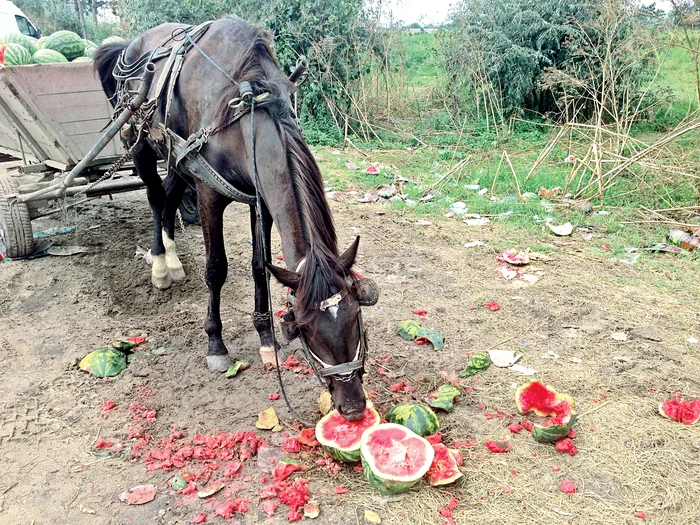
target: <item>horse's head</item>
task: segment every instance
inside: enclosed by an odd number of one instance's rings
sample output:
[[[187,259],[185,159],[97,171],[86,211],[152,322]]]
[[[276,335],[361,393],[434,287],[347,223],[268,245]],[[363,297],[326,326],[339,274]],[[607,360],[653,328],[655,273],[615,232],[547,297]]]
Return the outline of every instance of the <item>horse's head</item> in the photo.
[[[344,418],[351,421],[363,418],[366,404],[362,383],[366,353],[366,339],[361,314],[361,307],[375,304],[378,298],[378,289],[372,281],[361,278],[350,271],[355,260],[359,243],[359,237],[340,257],[334,270],[338,278],[324,299],[305,306],[306,312],[295,312],[295,307],[301,303],[306,290],[304,280],[314,275],[316,268],[303,267],[309,262],[305,259],[292,271],[270,265],[269,269],[280,283],[290,288],[289,301],[291,305],[290,310],[282,316],[283,331],[288,339],[300,337],[308,358],[321,376],[326,379],[335,407]]]

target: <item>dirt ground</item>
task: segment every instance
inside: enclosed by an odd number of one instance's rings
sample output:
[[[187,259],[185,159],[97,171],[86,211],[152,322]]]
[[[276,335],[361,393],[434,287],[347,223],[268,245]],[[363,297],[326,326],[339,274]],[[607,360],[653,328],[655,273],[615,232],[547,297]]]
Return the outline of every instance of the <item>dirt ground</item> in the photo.
[[[371,355],[366,382],[380,411],[412,396],[421,398],[444,382],[442,371],[454,376],[465,367],[470,353],[494,348],[518,350],[540,379],[575,398],[579,415],[575,457],[557,452],[552,445],[536,443],[525,431],[511,435],[506,425],[523,418],[515,413],[513,392],[527,378],[515,371],[493,367],[461,382],[465,392],[452,414],[439,414],[445,442],[474,441],[462,449],[464,478],[450,486],[434,488],[423,483],[403,497],[386,498],[373,491],[351,465],[336,471],[316,464],[319,452],[304,452],[298,457],[312,468],[303,474],[321,510],[318,523],[362,523],[365,509],[375,510],[386,524],[440,524],[446,521],[438,512],[453,496],[460,501],[453,513],[456,524],[526,523],[609,524],[643,523],[635,512],[645,512],[647,524],[700,524],[700,425],[689,427],[659,417],[656,406],[672,392],[700,396],[700,346],[685,339],[699,336],[700,306],[692,288],[684,287],[682,278],[659,285],[661,277],[640,265],[627,266],[589,252],[577,232],[566,247],[551,247],[551,261],[531,263],[543,271],[539,282],[520,289],[503,280],[493,244],[507,242],[524,249],[531,241],[497,225],[470,229],[458,221],[436,221],[430,226],[415,227],[416,218],[390,211],[377,216],[378,205],[355,206],[332,202],[342,247],[361,234],[359,268],[382,287],[379,306],[365,309]],[[200,511],[208,513],[208,523],[288,523],[284,504],[268,519],[258,498],[266,475],[253,457],[226,490],[249,501],[248,511],[232,520],[214,516],[212,503],[175,493],[167,484],[180,469],[150,471],[133,449],[136,425],[151,436],[146,451],[177,429],[190,441],[197,434],[254,430],[258,412],[273,405],[291,436],[299,431],[282,400],[269,401],[268,394],[279,391],[276,376],[261,367],[251,316],[253,304],[247,207],[233,204],[227,212],[226,229],[229,276],[223,295],[224,336],[232,355],[252,361],[252,367],[233,379],[210,373],[205,365],[206,337],[202,328],[208,292],[200,277],[204,259],[201,232],[194,226],[176,238],[189,278],[162,293],[151,288],[149,266],[134,256],[137,246],[149,248],[151,223],[145,195],[134,193],[89,203],[65,219],[35,221],[35,231],[58,225],[77,224],[76,233],[53,238],[56,244],[90,246],[90,254],[0,263],[0,522],[13,525],[76,524],[189,524]],[[116,379],[98,380],[77,369],[77,361],[88,352],[143,330],[150,335],[134,362]],[[401,320],[415,318],[412,309],[427,309],[427,325],[441,331],[448,341],[441,352],[400,339],[394,331]],[[284,370],[284,380],[293,404],[306,419],[317,420],[316,400],[322,389],[312,376]],[[159,486],[154,502],[130,507],[119,501],[118,494],[144,482]],[[489,454],[484,441],[509,439],[512,449],[506,454]],[[275,450],[284,435],[257,431]],[[558,487],[565,478],[577,484],[577,494],[563,494]],[[410,393],[394,393],[389,385],[401,381],[415,389]],[[146,422],[130,402],[158,413]],[[100,407],[110,399],[117,405],[104,420]],[[477,239],[487,242],[487,247],[465,249],[463,243]],[[482,304],[496,300],[502,308],[494,313]],[[628,333],[625,343],[611,339],[612,332]],[[100,437],[114,444],[111,448],[95,449]],[[275,303],[282,304],[282,288],[274,287]],[[339,484],[350,489],[344,495],[333,492]],[[553,238],[544,232],[540,243],[551,243]],[[295,344],[284,348],[285,356],[298,348]],[[385,374],[377,374],[379,357]]]

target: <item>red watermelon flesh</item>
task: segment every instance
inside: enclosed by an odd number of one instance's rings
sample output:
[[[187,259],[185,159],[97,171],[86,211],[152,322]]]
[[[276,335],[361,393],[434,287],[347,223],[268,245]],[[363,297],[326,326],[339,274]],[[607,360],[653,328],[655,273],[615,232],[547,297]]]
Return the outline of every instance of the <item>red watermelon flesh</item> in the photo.
[[[691,425],[697,422],[700,418],[700,398],[697,398],[691,401],[687,401],[675,399],[671,399],[664,402],[659,405],[659,410],[660,414],[668,418],[682,423],[687,425]]]
[[[0,64],[4,64],[4,56],[7,45],[8,44],[5,44],[0,46]]]
[[[526,413],[531,410],[540,416],[555,416],[551,424],[562,424],[562,420],[566,417],[570,415],[573,409],[573,401],[570,396],[558,393],[540,381],[533,381],[517,389],[516,400],[520,413]]]
[[[432,460],[432,454],[428,454],[426,448],[424,440],[405,427],[392,424],[385,424],[372,432],[371,436],[367,441],[367,447],[371,452],[373,469],[381,476],[400,479],[413,477],[416,471],[424,469]]]
[[[434,456],[432,463],[426,475],[428,482],[434,486],[450,484],[463,476],[459,470],[455,456],[449,448],[442,444],[433,444]]]
[[[345,420],[336,410],[325,417],[326,423],[316,428],[317,437],[321,438],[322,442],[331,442],[337,447],[345,449],[350,448],[359,443],[362,435],[366,429],[378,423],[376,411],[368,407],[365,412],[362,420],[353,422]]]

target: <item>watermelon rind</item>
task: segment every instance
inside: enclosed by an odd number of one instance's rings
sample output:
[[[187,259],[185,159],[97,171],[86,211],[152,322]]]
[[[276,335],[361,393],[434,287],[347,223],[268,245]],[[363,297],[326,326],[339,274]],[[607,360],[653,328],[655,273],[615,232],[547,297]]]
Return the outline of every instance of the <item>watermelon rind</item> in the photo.
[[[13,43],[18,44],[22,46],[32,55],[36,52],[36,47],[34,39],[22,34],[18,33],[10,33],[5,35],[0,38],[0,44],[6,44]]]
[[[386,413],[386,417],[387,421],[405,426],[417,434],[422,437],[428,436],[436,433],[439,428],[439,421],[433,410],[426,404],[415,402],[407,402],[395,406]]]
[[[59,63],[64,63],[68,62],[65,56],[58,52],[50,49],[40,49],[32,56],[31,63],[36,64]]]
[[[92,58],[95,51],[96,51],[97,47],[98,46],[92,46],[88,45],[85,49],[83,57],[84,56],[90,58]]]
[[[338,410],[332,410],[319,421],[316,426],[316,439],[324,450],[328,452],[334,459],[345,462],[352,463],[360,462],[360,452],[361,440],[357,441],[350,446],[344,447],[335,442],[325,439],[321,431],[324,425],[330,424],[331,420],[339,416]],[[378,425],[381,419],[377,411],[370,407],[368,407],[365,414],[369,411],[372,416],[371,423],[368,428]],[[354,424],[351,422],[347,422],[343,424]]]
[[[575,412],[572,412],[571,414],[563,419],[562,424],[553,424],[546,426],[535,424],[532,431],[532,437],[537,441],[541,443],[551,443],[567,437],[571,429],[576,422],[577,418]]]
[[[79,368],[97,377],[112,377],[120,374],[126,367],[127,363],[125,354],[113,348],[101,348],[86,355],[79,363]]]
[[[44,44],[44,49],[51,49],[57,51],[65,56],[70,61],[84,54],[86,45],[81,37],[77,34],[71,31],[58,31],[48,36]]]
[[[20,44],[16,43],[8,43],[5,48],[4,57],[4,66],[19,66],[29,64],[31,60],[32,56],[26,48]]]
[[[434,459],[434,450],[429,442],[409,429],[401,425],[390,423],[385,423],[367,429],[362,436],[360,450],[364,476],[372,487],[382,493],[391,495],[405,492],[415,485],[427,473]],[[424,464],[416,468],[410,475],[400,476],[385,475],[381,473],[372,455],[369,443],[372,436],[377,432],[388,430],[400,430],[404,433],[406,438],[418,439],[424,445],[425,459]]]
[[[457,461],[454,454],[448,447],[440,443],[432,444],[435,453],[432,463],[425,476],[431,486],[438,486],[450,484],[460,479],[463,475],[459,470]]]
[[[542,417],[555,416],[563,416],[572,412],[575,406],[573,398],[567,394],[557,392],[552,388],[546,385],[542,381],[536,380],[518,387],[515,394],[516,404],[520,413],[525,413],[532,411],[537,415]],[[539,393],[540,397],[536,406],[534,403],[527,403],[523,396],[534,389]]]

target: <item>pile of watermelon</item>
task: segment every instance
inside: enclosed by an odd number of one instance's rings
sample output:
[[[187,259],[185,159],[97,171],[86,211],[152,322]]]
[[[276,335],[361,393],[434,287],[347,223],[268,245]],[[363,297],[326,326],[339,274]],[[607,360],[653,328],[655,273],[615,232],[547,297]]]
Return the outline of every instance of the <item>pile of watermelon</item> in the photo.
[[[48,36],[37,39],[39,40],[18,33],[7,34],[0,38],[0,64],[7,66],[16,66],[36,64],[79,62],[88,62],[92,60],[92,56],[98,46],[93,42],[82,38],[76,33],[69,31],[58,31]],[[101,42],[104,44],[116,41],[123,40],[119,37],[110,37]]]

